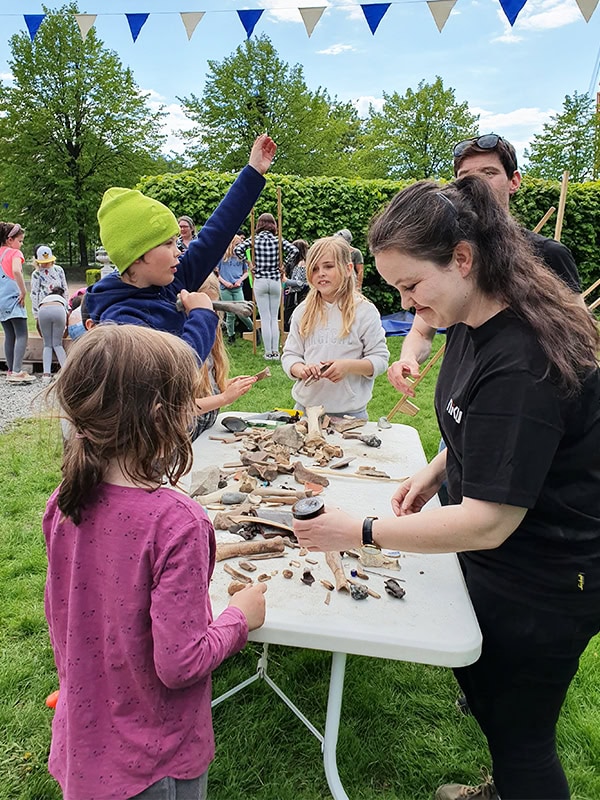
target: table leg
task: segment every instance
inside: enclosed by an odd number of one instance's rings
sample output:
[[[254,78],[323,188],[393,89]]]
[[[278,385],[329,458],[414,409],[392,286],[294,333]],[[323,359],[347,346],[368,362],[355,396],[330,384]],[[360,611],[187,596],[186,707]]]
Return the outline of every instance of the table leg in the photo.
[[[322,746],[324,768],[330,790],[334,800],[349,800],[345,792],[339,777],[336,758],[336,752],[343,693],[346,659],[346,653],[333,652],[332,659],[325,731]]]

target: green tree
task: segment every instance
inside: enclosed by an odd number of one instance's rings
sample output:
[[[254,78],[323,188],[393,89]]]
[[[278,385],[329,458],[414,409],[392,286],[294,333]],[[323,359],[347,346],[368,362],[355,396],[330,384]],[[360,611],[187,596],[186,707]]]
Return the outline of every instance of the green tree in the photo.
[[[348,175],[351,167],[349,157],[356,145],[360,124],[356,110],[350,103],[345,104],[331,98],[321,87],[314,92],[307,89],[301,65],[291,66],[280,59],[269,38],[262,35],[245,42],[221,62],[209,60],[209,68],[202,96],[192,95],[179,99],[186,115],[197,125],[181,135],[188,143],[187,154],[198,167],[223,171],[237,171],[246,164],[252,143],[259,133],[267,131],[278,144],[278,151],[274,168],[275,172],[302,175]]]
[[[409,88],[404,95],[383,93],[384,103],[381,112],[370,111],[370,115],[365,124],[365,133],[360,152],[354,157],[362,178],[404,179],[451,178],[453,174],[452,163],[452,145],[476,133],[479,116],[470,113],[467,102],[457,103],[454,90],[445,88],[439,76],[431,85],[422,80],[415,91]]]
[[[54,11],[44,8],[46,16],[33,42],[26,33],[18,33],[10,39],[11,58],[9,64],[14,79],[0,85],[0,167],[2,174],[3,201],[10,204],[6,216],[23,222],[29,232],[29,241],[35,237],[56,243],[65,248],[73,241],[82,267],[87,264],[88,240],[95,239],[97,230],[96,213],[103,192],[110,184],[132,186],[157,156],[164,138],[160,131],[162,112],[151,112],[147,95],[141,94],[129,69],[124,68],[116,54],[104,48],[92,29],[83,43],[74,15],[77,6],[71,4]]]
[[[564,100],[562,113],[552,115],[549,122],[545,123],[541,134],[534,135],[530,148],[523,153],[528,160],[527,173],[532,176],[550,180],[559,180],[565,170],[569,171],[571,181],[580,183],[597,178],[600,173],[600,116],[597,112],[595,99],[586,94],[579,94],[575,91],[572,96],[566,95]]]

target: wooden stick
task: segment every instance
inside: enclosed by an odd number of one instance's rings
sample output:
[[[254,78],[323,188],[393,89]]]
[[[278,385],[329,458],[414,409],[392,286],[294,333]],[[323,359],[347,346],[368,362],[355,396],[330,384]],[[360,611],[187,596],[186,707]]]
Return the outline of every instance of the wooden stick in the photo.
[[[532,230],[533,233],[539,233],[543,227],[552,215],[557,209],[552,205]]]
[[[253,276],[252,285],[252,290],[253,312],[252,316],[253,330],[253,354],[256,354],[257,350],[257,333],[256,328],[257,316],[256,301],[254,289],[254,278]],[[255,266],[255,210],[253,206],[250,215],[251,259],[253,270]]]
[[[569,177],[569,172],[564,170],[559,201],[558,212],[555,229],[554,238],[556,241],[560,241],[561,236],[566,200],[567,189]]]
[[[284,276],[283,248],[282,225],[282,205],[281,186],[277,186],[277,213],[278,235],[279,266],[281,274],[282,280]],[[284,299],[283,284],[282,286],[280,298],[279,323],[280,335],[283,335],[284,307]]]
[[[600,278],[594,282],[591,286],[582,293],[582,298],[584,299],[593,291],[599,286],[600,286]]]
[[[445,342],[428,363],[413,383],[413,388],[416,387],[432,367],[443,354],[445,350]],[[405,392],[387,416],[388,421],[390,421],[400,409],[409,396]]]
[[[408,479],[405,477],[398,478],[386,477],[387,478],[368,475],[363,473],[354,472],[352,473],[322,468],[312,467],[312,471],[319,474],[332,475],[336,477],[353,478],[368,480],[374,480],[388,482],[403,482]]]

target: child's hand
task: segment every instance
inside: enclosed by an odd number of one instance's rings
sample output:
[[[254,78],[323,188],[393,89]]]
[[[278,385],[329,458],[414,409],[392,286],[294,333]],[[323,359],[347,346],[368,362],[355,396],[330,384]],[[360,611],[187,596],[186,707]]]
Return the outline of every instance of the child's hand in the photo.
[[[277,148],[277,144],[265,133],[258,136],[255,141],[252,148],[249,159],[249,165],[256,169],[263,176],[273,161]]]
[[[266,591],[267,587],[265,583],[259,583],[245,588],[233,595],[228,605],[238,608],[246,616],[249,632],[262,626],[264,622],[265,618],[266,605],[264,595]]]
[[[297,377],[301,380],[313,382],[321,377],[321,368],[320,364],[299,364],[297,369],[293,370],[297,373]]]
[[[321,377],[325,378],[334,383],[341,381],[349,372],[350,364],[348,360],[340,359],[328,363],[328,365],[325,370],[321,373]]]
[[[240,397],[248,392],[252,386],[256,383],[256,376],[237,376],[229,381],[224,393],[223,391],[224,404],[228,405],[234,402]]]
[[[180,294],[180,299],[187,314],[193,309],[200,308],[205,308],[209,310],[213,310],[213,305],[209,296],[203,292],[188,292],[187,290],[183,289]]]

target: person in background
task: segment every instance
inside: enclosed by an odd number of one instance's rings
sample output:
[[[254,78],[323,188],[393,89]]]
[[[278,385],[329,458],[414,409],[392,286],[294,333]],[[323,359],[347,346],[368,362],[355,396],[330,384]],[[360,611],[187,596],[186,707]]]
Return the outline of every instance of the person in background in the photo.
[[[68,297],[68,287],[65,273],[62,267],[56,264],[56,259],[50,247],[46,245],[38,245],[34,253],[34,261],[35,267],[31,275],[31,287],[30,292],[33,316],[37,322],[40,303],[43,298],[53,290],[59,287],[63,289],[63,297]]]
[[[51,287],[38,304],[38,323],[43,340],[43,367],[42,384],[48,384],[52,379],[51,371],[52,365],[52,355],[54,350],[60,367],[63,367],[67,357],[62,342],[66,329],[68,309],[68,303],[64,295],[64,286]]]
[[[111,321],[121,324],[132,323],[170,332],[184,339],[196,352],[200,362],[204,361],[212,349],[219,320],[207,295],[196,291],[214,269],[240,225],[250,211],[265,184],[264,174],[272,163],[277,145],[268,135],[262,134],[255,141],[250,154],[249,164],[243,169],[221,203],[183,254],[177,249],[176,240],[179,228],[174,214],[161,203],[134,190],[114,187],[106,192],[98,213],[101,240],[111,260],[119,270],[120,275],[109,275],[89,288],[85,299],[93,323]]]
[[[195,225],[191,217],[186,215],[178,217],[179,234],[177,241],[177,246],[180,252],[184,252],[188,249],[189,245],[196,237],[196,230]]]
[[[368,240],[382,279],[399,291],[404,309],[413,307],[430,328],[447,327],[447,345],[435,392],[435,411],[447,448],[401,485],[392,497],[392,515],[359,520],[335,508],[294,527],[300,544],[312,550],[346,550],[365,545],[417,553],[457,553],[482,634],[482,652],[478,661],[454,672],[490,748],[494,779],[481,785],[447,784],[437,789],[435,800],[568,800],[570,792],[556,747],[556,726],[568,688],[578,669],[580,655],[600,628],[600,371],[597,360],[600,336],[595,320],[575,293],[539,259],[528,237],[495,198],[488,180],[471,174],[447,186],[424,180],[401,191],[372,223]],[[445,478],[448,485],[449,505],[423,510]]]
[[[218,265],[217,272],[219,287],[219,295],[222,300],[233,301],[244,301],[243,283],[248,279],[248,262],[244,259],[240,259],[234,252],[235,247],[244,239],[237,233],[229,245]],[[227,311],[226,316],[226,327],[228,338],[228,343],[232,344],[235,340],[235,331],[236,315]],[[252,331],[253,327],[250,319],[246,317],[239,317],[247,331]]]
[[[203,432],[214,425],[221,408],[234,402],[249,391],[256,381],[255,377],[246,375],[229,378],[229,360],[223,338],[222,329],[220,324],[217,329],[215,341],[211,352],[200,369],[200,377],[196,404],[200,414],[196,417],[194,430],[192,438],[196,438]],[[219,296],[219,282],[215,275],[210,275],[199,291],[207,293],[211,300],[217,300]]]
[[[510,198],[520,189],[521,175],[518,169],[516,151],[509,141],[493,133],[465,140],[454,146],[454,174],[458,178],[474,175],[479,175],[488,181],[495,198],[505,211],[509,211]],[[388,380],[400,392],[413,397],[415,393],[409,378],[419,376],[419,366],[429,357],[436,329],[429,326],[418,315],[403,343],[399,359],[390,366],[388,372]],[[522,228],[527,239],[544,263],[575,292],[579,292],[581,287],[577,268],[569,249],[560,243]]]
[[[49,499],[42,522],[48,565],[45,593],[45,611],[59,679],[59,693],[53,724],[48,768],[61,787],[65,800],[94,797],[107,799],[206,798],[207,770],[215,755],[211,711],[211,673],[225,659],[245,647],[249,630],[262,626],[265,614],[264,584],[253,585],[232,596],[226,609],[214,620],[209,594],[216,545],[213,526],[202,506],[173,487],[192,468],[191,428],[198,386],[197,359],[189,346],[173,335],[134,325],[99,325],[74,344],[65,366],[48,391],[75,433],[65,440],[61,483]]]
[[[279,253],[279,242],[275,218],[270,213],[263,213],[258,217],[254,245],[254,262],[250,267],[253,277],[253,289],[260,317],[265,360],[279,360],[279,341],[280,337],[279,324],[279,312],[285,263],[297,255],[297,250],[288,240],[282,239],[282,245],[284,264],[280,264]],[[235,247],[234,252],[241,259],[245,258],[246,250],[251,247],[251,239],[247,238]]]
[[[85,326],[82,319],[81,308],[84,295],[77,295],[72,298],[70,303],[67,321],[67,332],[70,339],[75,340],[85,333]]]
[[[311,290],[292,316],[290,331],[283,350],[282,366],[288,377],[296,379],[291,393],[298,409],[321,405],[329,415],[367,418],[367,405],[372,396],[374,379],[387,369],[389,354],[379,312],[375,306],[356,290],[350,248],[342,237],[334,236],[317,240],[308,251],[305,270]]]
[[[352,242],[353,236],[349,229],[342,229],[333,235],[343,237],[350,247],[351,251],[352,261],[356,278],[356,285],[358,290],[362,292],[362,287],[364,275],[364,258],[362,253],[359,249],[352,246]]]
[[[0,222],[0,320],[4,333],[5,360],[7,365],[7,381],[16,384],[30,383],[35,379],[21,368],[28,341],[27,314],[25,305],[26,289],[22,267],[24,259],[21,249],[24,238],[24,230],[19,224]]]
[[[288,265],[286,272],[286,278],[284,282],[284,329],[287,333],[289,329],[291,316],[295,309],[306,297],[310,288],[306,275],[306,259],[308,248],[308,242],[300,239],[292,242],[298,251],[297,255]]]

